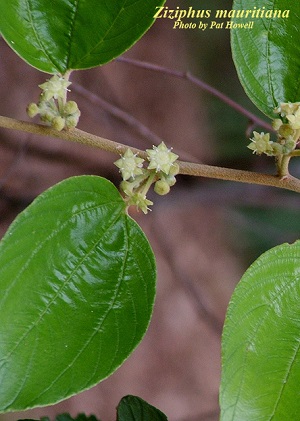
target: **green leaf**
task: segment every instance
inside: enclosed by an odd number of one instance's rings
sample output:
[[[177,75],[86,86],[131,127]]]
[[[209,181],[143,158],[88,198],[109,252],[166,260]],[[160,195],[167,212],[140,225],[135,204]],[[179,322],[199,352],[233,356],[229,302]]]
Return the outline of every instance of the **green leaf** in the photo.
[[[300,62],[300,36],[299,32],[300,14],[300,2],[287,0],[271,0],[267,1],[257,0],[235,0],[233,7],[236,12],[243,10],[251,10],[260,17],[263,13],[263,18],[250,16],[242,18],[234,17],[233,24],[244,24],[253,21],[253,29],[231,29],[231,36],[232,54],[240,80],[248,96],[260,110],[270,117],[274,118],[273,110],[277,107],[279,102],[295,102],[300,100],[300,86],[299,82]],[[268,14],[274,13],[274,11],[281,11],[281,17],[267,18]],[[283,17],[284,13],[288,14],[288,17]]]
[[[124,201],[115,187],[107,180],[93,176],[81,176],[65,180],[39,196],[12,224],[0,245],[0,411],[20,410],[54,403],[91,387],[114,372],[136,347],[144,335],[151,317],[155,293],[155,281],[156,273],[154,257],[146,237],[136,223],[126,214]]]
[[[300,313],[299,309],[300,293],[300,241],[291,245],[285,244],[275,247],[258,258],[245,274],[236,289],[232,297],[226,318],[222,341],[222,377],[220,394],[221,414],[221,421],[272,421],[295,420],[299,418],[300,408],[299,392],[300,372]]]
[[[117,421],[167,421],[167,417],[159,410],[149,404],[140,398],[132,395],[123,397],[118,406],[117,413]]]
[[[62,413],[64,414],[57,415],[55,419],[55,421],[98,421],[98,419],[93,415],[87,416],[86,414],[82,413],[78,414],[76,418],[74,418],[68,413]],[[43,421],[43,419],[40,420]]]
[[[42,71],[49,73],[64,73],[69,70],[84,69],[98,66],[110,61],[124,52],[138,40],[154,22],[153,18],[156,7],[164,3],[164,0],[158,0],[154,2],[150,0],[115,0],[111,1],[97,0],[82,1],[78,0],[0,0],[0,31],[10,47],[27,62]]]

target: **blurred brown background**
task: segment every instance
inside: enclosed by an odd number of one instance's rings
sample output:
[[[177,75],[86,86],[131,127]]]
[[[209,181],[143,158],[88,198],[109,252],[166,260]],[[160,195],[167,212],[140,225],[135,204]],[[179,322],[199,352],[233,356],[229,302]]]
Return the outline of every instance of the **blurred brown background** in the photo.
[[[245,234],[236,224],[247,225],[247,218],[234,207],[243,197],[246,202],[260,205],[267,201],[276,203],[277,195],[272,189],[253,188],[180,176],[170,195],[163,198],[153,195],[155,205],[149,214],[132,213],[147,235],[157,257],[158,273],[158,292],[152,322],[144,340],[133,354],[115,374],[94,388],[53,407],[38,409],[21,414],[0,415],[0,421],[45,416],[52,417],[68,410],[74,417],[78,412],[93,413],[103,421],[114,421],[115,408],[122,396],[129,394],[138,395],[163,411],[173,421],[217,421],[219,417],[218,392],[220,377],[220,338],[227,305],[234,287],[253,256],[243,259]],[[223,164],[249,168],[250,154],[245,147],[247,121],[187,82],[118,62],[114,62],[100,68],[74,73],[71,78],[74,84],[69,98],[77,101],[82,112],[79,128],[142,149],[151,148],[154,136],[141,134],[141,123],[147,127],[184,159],[199,162]],[[113,163],[118,157],[102,151],[56,139],[46,139],[27,134],[0,129],[0,230],[2,236],[13,218],[41,192],[64,178],[81,174],[97,174],[108,178],[118,185],[121,179]],[[159,20],[125,56],[183,71],[189,70],[240,99],[244,94],[237,80],[230,56],[229,34],[222,32],[210,34],[188,31],[173,30],[171,21]],[[29,121],[25,111],[27,103],[38,100],[39,90],[38,85],[48,77],[24,63],[0,40],[1,55],[0,68],[0,114]],[[112,114],[112,106],[118,107],[140,122],[137,131],[130,120],[122,121]],[[254,158],[252,167],[263,165]]]

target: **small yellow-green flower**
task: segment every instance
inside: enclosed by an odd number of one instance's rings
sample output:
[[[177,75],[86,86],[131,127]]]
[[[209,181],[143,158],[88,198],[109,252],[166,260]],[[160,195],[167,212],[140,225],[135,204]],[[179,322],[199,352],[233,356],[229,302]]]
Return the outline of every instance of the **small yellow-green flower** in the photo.
[[[27,113],[30,118],[32,118],[36,116],[39,112],[39,108],[37,104],[35,103],[30,103],[27,107]]]
[[[296,142],[292,136],[290,136],[286,138],[282,138],[280,141],[280,143],[282,147],[282,153],[284,154],[288,154],[295,149],[296,145]]]
[[[275,113],[280,114],[281,114],[282,117],[293,114],[299,109],[300,103],[300,102],[290,103],[292,102],[289,102],[285,103],[280,103],[278,107],[274,110]]]
[[[129,204],[130,205],[136,205],[137,208],[143,210],[141,211],[145,214],[147,214],[150,209],[151,208],[147,207],[153,205],[153,202],[147,199],[145,195],[143,193],[139,192],[137,192],[137,193],[130,197]]]
[[[279,134],[281,138],[285,138],[286,139],[291,137],[295,134],[295,130],[292,128],[290,124],[283,124],[279,127],[278,131],[278,135]]]
[[[253,142],[247,146],[249,149],[253,150],[253,153],[260,155],[264,153],[268,155],[273,155],[273,150],[272,146],[273,142],[271,141],[270,140],[270,134],[268,133],[263,133],[263,132],[259,134],[258,132],[254,131],[253,133],[254,137],[250,139]]]
[[[300,108],[299,108],[292,114],[290,114],[286,115],[286,116],[289,121],[290,125],[292,129],[296,130],[300,129]]]
[[[57,75],[52,76],[47,82],[45,82],[39,86],[43,91],[43,98],[46,102],[52,98],[56,99],[65,97],[65,93],[67,89],[71,84],[72,83],[61,77]]]
[[[124,155],[118,160],[114,163],[120,170],[122,176],[125,181],[131,178],[135,179],[135,176],[140,175],[143,173],[143,168],[142,170],[144,160],[132,152],[131,149],[127,149]]]
[[[274,130],[278,131],[283,124],[282,120],[278,118],[279,119],[274,119],[272,123],[272,126]]]
[[[148,169],[153,169],[157,171],[157,172],[161,171],[165,173],[165,174],[169,174],[171,168],[174,164],[174,162],[178,159],[178,155],[177,155],[167,148],[163,141],[159,146],[153,146],[153,149],[147,149],[148,158],[149,162]]]

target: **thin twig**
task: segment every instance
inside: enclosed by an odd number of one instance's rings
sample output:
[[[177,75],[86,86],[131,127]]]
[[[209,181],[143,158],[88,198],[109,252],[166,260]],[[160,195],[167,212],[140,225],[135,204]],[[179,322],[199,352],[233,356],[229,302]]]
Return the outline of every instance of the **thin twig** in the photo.
[[[181,79],[187,80],[189,81],[203,90],[208,93],[219,99],[238,112],[246,117],[252,122],[259,126],[263,127],[269,131],[274,131],[272,126],[249,111],[226,95],[221,92],[215,88],[204,82],[200,79],[196,77],[189,72],[183,72],[167,68],[163,66],[158,65],[121,56],[116,59],[116,61],[121,62],[145,69],[150,70],[161,73]]]
[[[79,94],[87,99],[92,103],[100,107],[129,126],[145,139],[149,142],[150,146],[155,145],[159,145],[164,139],[161,138],[140,121],[132,115],[128,113],[122,109],[106,101],[98,95],[95,94],[87,89],[81,85],[73,82],[72,85],[72,90],[76,91]],[[196,157],[184,150],[179,150],[177,147],[177,153],[181,155],[184,159],[189,160],[197,161]]]
[[[205,177],[254,184],[272,186],[298,192],[300,192],[300,180],[289,175],[283,178],[273,175],[263,174],[246,171],[194,163],[178,161],[180,169],[180,174]],[[85,132],[78,129],[74,129],[59,131],[52,128],[37,124],[22,121],[14,119],[8,117],[0,116],[0,127],[22,131],[45,136],[58,138],[83,144],[99,148],[106,151],[117,154],[123,154],[127,150],[129,146]],[[147,158],[146,153],[139,149],[130,147],[132,151],[145,159]]]
[[[143,137],[149,140],[152,144],[157,145],[161,143],[162,139],[141,122],[131,115],[118,107],[106,101],[102,98],[85,88],[81,85],[77,83],[73,82],[72,85],[72,89],[81,95],[86,98],[92,103],[99,106],[103,109],[108,112],[115,117],[127,124]]]

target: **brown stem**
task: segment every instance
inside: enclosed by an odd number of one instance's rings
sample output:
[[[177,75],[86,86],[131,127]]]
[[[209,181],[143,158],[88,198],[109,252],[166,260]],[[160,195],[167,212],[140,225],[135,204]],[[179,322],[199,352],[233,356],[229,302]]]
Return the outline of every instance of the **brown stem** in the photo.
[[[221,167],[185,162],[180,161],[180,174],[205,177],[226,180],[259,185],[271,186],[285,189],[297,192],[300,192],[300,180],[290,175],[286,176],[285,178],[275,175],[264,174],[241,170],[232,169]]]
[[[300,192],[300,180],[289,175],[283,178],[273,175],[255,173],[248,171],[239,170],[201,164],[179,161],[180,170],[180,174],[205,177],[261,185],[272,186],[289,190]],[[0,127],[22,131],[45,136],[54,137],[87,145],[99,148],[103,150],[117,154],[122,154],[127,150],[129,146],[85,132],[78,129],[74,129],[58,131],[50,127],[18,120],[7,117],[0,116]],[[145,152],[138,149],[130,148],[133,152],[146,159],[147,157]]]
[[[34,134],[45,136],[58,138],[83,144],[101,149],[112,153],[123,154],[129,147],[123,144],[104,138],[88,133],[78,129],[72,129],[59,131],[47,126],[18,120],[0,115],[0,127],[17,130]],[[131,147],[130,148],[134,153],[138,153],[141,157],[146,158],[146,153],[136,148]]]

